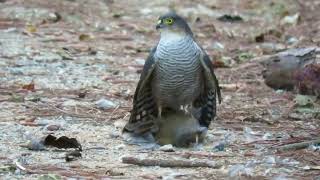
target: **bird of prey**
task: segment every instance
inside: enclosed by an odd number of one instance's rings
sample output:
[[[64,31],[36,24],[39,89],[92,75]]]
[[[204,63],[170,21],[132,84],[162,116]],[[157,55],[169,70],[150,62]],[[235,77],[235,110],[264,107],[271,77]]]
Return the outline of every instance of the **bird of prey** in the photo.
[[[216,104],[217,98],[221,103],[221,96],[218,81],[214,73],[213,67],[210,59],[203,48],[197,43],[189,26],[185,20],[174,12],[170,12],[160,17],[155,28],[160,32],[160,39],[157,45],[151,51],[146,61],[133,97],[133,107],[130,118],[122,131],[138,135],[149,133],[153,134],[159,132],[159,126],[156,119],[161,119],[161,115],[167,112],[181,111],[182,109],[191,114],[198,122],[201,128],[208,128],[212,119],[216,116]]]

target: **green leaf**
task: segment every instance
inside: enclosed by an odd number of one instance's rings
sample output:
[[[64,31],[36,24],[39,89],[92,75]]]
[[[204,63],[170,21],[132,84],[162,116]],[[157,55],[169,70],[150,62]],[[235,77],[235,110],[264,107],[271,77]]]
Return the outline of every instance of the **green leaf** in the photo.
[[[316,97],[312,96],[302,95],[298,94],[295,98],[294,101],[296,106],[299,107],[304,107],[306,106],[311,107],[313,106],[315,101],[316,101]]]

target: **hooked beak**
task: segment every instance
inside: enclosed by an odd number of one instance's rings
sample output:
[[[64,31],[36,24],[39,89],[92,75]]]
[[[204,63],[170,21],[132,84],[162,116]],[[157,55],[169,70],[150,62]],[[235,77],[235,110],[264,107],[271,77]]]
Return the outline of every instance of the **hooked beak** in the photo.
[[[156,27],[156,30],[163,28],[164,26],[162,22],[162,20],[158,20]]]

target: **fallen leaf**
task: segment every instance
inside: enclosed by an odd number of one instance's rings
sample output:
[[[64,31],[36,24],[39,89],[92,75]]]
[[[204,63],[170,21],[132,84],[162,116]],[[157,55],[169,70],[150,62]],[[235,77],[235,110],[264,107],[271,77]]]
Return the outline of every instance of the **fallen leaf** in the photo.
[[[254,56],[254,55],[249,52],[243,52],[239,54],[236,58],[237,61],[241,63],[251,60]]]
[[[255,36],[254,40],[255,38],[255,42],[262,43],[260,42],[264,42],[265,38],[263,33],[261,34],[260,34],[256,36]]]
[[[85,98],[87,94],[87,91],[81,91],[80,93],[79,91],[78,97],[81,98]]]
[[[74,59],[72,53],[68,50],[70,49],[63,48],[62,49],[58,49],[56,52],[57,54],[61,56],[63,60],[73,60]]]
[[[92,39],[92,36],[91,36],[87,34],[82,34],[80,35],[79,36],[79,40],[82,41],[87,41]]]
[[[69,138],[65,136],[61,136],[60,138],[56,138],[56,137],[52,135],[48,135],[45,139],[44,141],[44,145],[47,146],[51,146],[59,148],[76,148],[82,151],[82,147],[80,143],[74,138]]]
[[[217,18],[219,21],[226,22],[232,22],[230,23],[237,22],[242,22],[243,20],[243,18],[238,15],[232,15],[226,14]]]
[[[33,81],[29,84],[23,85],[22,88],[23,89],[30,91],[33,91],[34,93],[35,89],[35,85]]]
[[[26,25],[26,26],[25,30],[30,33],[34,33],[37,32],[37,28],[33,25],[30,24]]]
[[[231,67],[233,63],[233,59],[232,58],[223,56],[224,57],[222,57],[217,60],[213,61],[213,66],[216,68],[229,68]]]

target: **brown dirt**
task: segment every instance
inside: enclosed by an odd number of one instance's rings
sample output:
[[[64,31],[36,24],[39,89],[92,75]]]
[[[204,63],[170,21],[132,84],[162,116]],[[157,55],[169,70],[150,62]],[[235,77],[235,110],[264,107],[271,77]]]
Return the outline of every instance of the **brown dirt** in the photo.
[[[62,19],[55,22],[39,18],[28,20],[19,17],[5,16],[0,18],[0,172],[3,179],[19,178],[24,179],[35,179],[44,174],[56,174],[65,178],[71,177],[93,179],[216,179],[235,178],[270,179],[270,177],[283,177],[295,179],[310,179],[320,175],[319,168],[320,164],[319,151],[308,149],[277,153],[273,148],[282,145],[311,139],[320,135],[319,114],[315,116],[301,115],[296,119],[290,118],[289,114],[293,111],[293,100],[295,95],[289,92],[274,91],[265,85],[261,76],[262,67],[254,61],[267,53],[264,47],[265,43],[279,44],[283,49],[310,46],[320,46],[320,17],[318,12],[320,4],[317,0],[277,0],[272,1],[234,0],[177,1],[173,2],[157,1],[69,0],[50,1],[32,0],[12,0],[0,3],[0,14],[7,8],[24,7],[28,9],[42,8],[60,15]],[[140,61],[146,58],[150,49],[155,45],[159,37],[154,27],[158,16],[168,11],[172,7],[188,19],[197,39],[214,60],[231,59],[231,68],[217,68],[216,73],[221,84],[226,85],[222,92],[224,100],[218,108],[218,118],[213,122],[208,134],[208,139],[202,149],[180,148],[173,152],[142,150],[137,146],[125,144],[120,135],[120,127],[128,118],[134,92],[142,66]],[[214,161],[224,164],[220,169],[200,168],[177,168],[145,167],[123,164],[120,158],[125,155],[167,159],[179,158],[200,159]],[[50,148],[44,151],[32,151],[23,146],[33,140],[52,133],[56,136],[76,137],[83,146],[82,158],[71,162],[65,162],[64,157],[65,152]],[[216,18],[224,14],[239,14],[245,21],[232,23],[218,21]],[[280,23],[282,17],[300,12],[300,19],[297,25],[284,25]],[[103,97],[116,103],[116,107],[106,110],[98,109],[94,103]],[[18,161],[26,170],[2,171],[2,167],[9,166],[16,167]],[[215,151],[214,145],[227,141],[224,151]],[[299,41],[294,44],[286,44],[286,36],[296,37]],[[244,52],[255,58],[239,61],[238,56]],[[255,42],[255,36],[264,35],[264,43]],[[219,50],[213,47],[215,42],[223,44],[225,49]],[[51,132],[46,128],[51,125],[59,125],[59,129]],[[305,166],[318,167],[318,170],[304,170]],[[271,55],[280,49],[271,49]],[[186,158],[185,153],[191,154]]]

